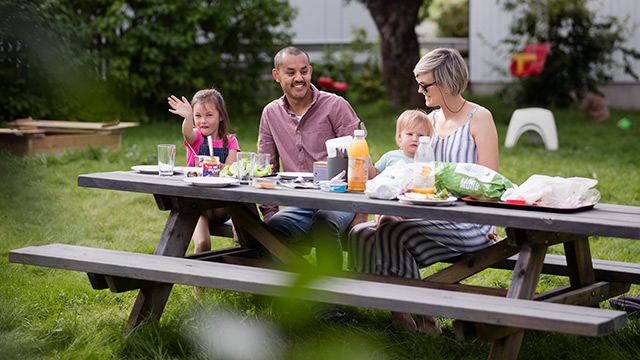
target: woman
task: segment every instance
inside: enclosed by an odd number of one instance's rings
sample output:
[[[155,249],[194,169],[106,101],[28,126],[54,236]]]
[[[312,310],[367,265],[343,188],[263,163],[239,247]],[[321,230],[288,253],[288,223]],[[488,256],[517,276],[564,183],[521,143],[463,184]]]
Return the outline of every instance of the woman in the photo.
[[[434,127],[433,144],[436,161],[480,164],[498,172],[498,136],[491,113],[486,109],[463,98],[461,94],[466,88],[468,80],[468,68],[458,51],[453,49],[436,49],[423,56],[415,66],[414,73],[418,86],[418,92],[422,94],[428,107],[441,107],[428,115]],[[494,241],[488,236],[496,230],[493,226],[418,219],[413,219],[385,223],[376,228],[372,222],[359,225],[351,231],[349,241],[349,265],[352,270],[417,279],[421,278],[419,269],[451,257],[466,253],[473,253],[490,245]],[[393,325],[404,329],[438,335],[442,331],[434,317],[419,315],[416,323],[411,314],[392,312]]]

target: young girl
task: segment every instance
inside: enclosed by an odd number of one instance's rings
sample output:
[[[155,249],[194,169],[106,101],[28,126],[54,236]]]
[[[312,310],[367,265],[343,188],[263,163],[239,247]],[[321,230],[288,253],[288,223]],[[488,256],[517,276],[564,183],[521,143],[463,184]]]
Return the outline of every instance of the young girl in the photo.
[[[422,136],[432,136],[433,130],[432,124],[425,112],[421,110],[405,110],[398,118],[396,122],[396,142],[400,149],[390,151],[384,154],[375,164],[373,171],[374,176],[383,171],[385,168],[394,164],[401,159],[408,164],[412,164],[419,144],[419,138]],[[383,215],[375,215],[376,225],[395,220],[401,220],[405,218],[395,216]]]
[[[207,89],[196,92],[190,104],[184,96],[180,99],[173,95],[167,99],[171,108],[169,112],[183,116],[182,131],[187,149],[187,166],[194,166],[196,155],[210,155],[207,137],[212,136],[213,156],[218,156],[223,166],[228,166],[236,161],[236,153],[240,151],[236,137],[228,133],[229,125],[229,119],[223,99],[220,93],[214,89]],[[193,238],[195,245],[195,254],[211,250],[211,244],[209,228],[209,221],[224,223],[229,217],[222,208],[205,211],[200,217],[193,234]]]

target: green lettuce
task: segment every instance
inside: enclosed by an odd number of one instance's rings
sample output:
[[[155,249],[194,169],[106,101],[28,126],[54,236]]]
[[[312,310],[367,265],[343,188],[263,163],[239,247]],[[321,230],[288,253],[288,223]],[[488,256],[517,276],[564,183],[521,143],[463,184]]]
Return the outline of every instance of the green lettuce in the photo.
[[[253,177],[260,177],[270,175],[272,172],[272,164],[270,164],[265,167],[258,165],[254,166],[253,173]],[[237,176],[238,170],[238,162],[234,162],[234,163],[222,169],[221,176],[232,177]],[[243,169],[243,173],[248,172],[250,165],[248,160],[244,159],[240,161],[240,165]]]

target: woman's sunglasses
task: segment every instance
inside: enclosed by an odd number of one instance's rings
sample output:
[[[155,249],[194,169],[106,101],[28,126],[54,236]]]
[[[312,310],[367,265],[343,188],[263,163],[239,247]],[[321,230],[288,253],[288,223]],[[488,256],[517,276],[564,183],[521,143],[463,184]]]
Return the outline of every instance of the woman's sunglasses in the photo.
[[[424,84],[420,82],[416,79],[416,82],[417,80],[419,86],[423,89],[425,93],[428,93],[428,87],[429,87],[438,83],[437,81],[432,82],[427,84]]]

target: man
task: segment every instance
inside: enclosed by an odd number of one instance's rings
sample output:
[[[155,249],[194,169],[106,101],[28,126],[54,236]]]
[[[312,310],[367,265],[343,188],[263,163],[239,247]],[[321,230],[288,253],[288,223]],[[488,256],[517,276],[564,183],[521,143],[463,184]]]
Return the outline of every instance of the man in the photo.
[[[311,84],[312,69],[307,52],[295,47],[286,47],[278,52],[274,58],[273,78],[282,86],[283,96],[266,105],[263,110],[259,129],[258,152],[270,154],[270,159],[274,171],[301,172],[312,172],[314,161],[325,161],[327,156],[325,141],[329,139],[353,134],[360,121],[349,103],[340,96],[319,90]],[[354,218],[355,213],[287,207],[279,211],[277,206],[261,206],[260,208],[266,223],[275,235],[290,242],[294,242],[306,237],[311,237],[314,241],[318,266],[327,271],[336,271],[342,269],[342,249],[340,237],[347,229]],[[319,318],[342,316],[335,312],[321,314],[315,313]]]

